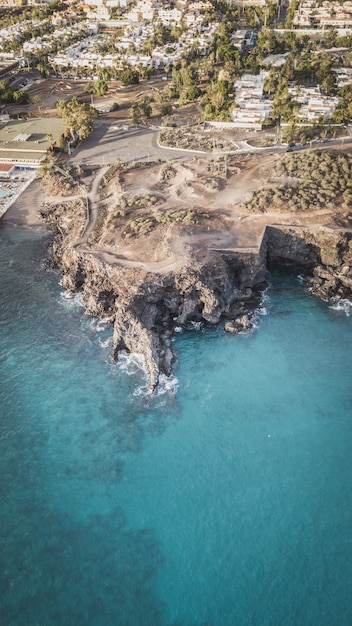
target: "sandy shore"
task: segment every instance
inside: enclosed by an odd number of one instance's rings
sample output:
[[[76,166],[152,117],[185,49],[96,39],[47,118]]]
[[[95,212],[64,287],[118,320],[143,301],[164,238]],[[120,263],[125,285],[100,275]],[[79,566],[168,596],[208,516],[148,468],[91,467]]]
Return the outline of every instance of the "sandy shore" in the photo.
[[[45,192],[42,190],[40,181],[38,179],[34,179],[33,181],[15,201],[12,205],[2,217],[1,220],[3,223],[7,223],[30,227],[41,228],[45,229],[43,222],[37,214],[41,204],[45,197]]]

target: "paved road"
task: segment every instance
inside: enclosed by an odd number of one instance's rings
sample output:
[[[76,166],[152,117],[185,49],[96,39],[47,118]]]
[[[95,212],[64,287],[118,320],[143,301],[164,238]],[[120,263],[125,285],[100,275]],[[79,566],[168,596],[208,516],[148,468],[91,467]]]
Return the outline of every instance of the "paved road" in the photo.
[[[142,126],[124,128],[116,125],[111,121],[98,121],[94,130],[88,139],[82,142],[79,147],[74,150],[68,162],[74,165],[78,164],[100,166],[112,165],[118,158],[124,162],[141,161],[154,161],[160,159],[164,161],[183,159],[192,156],[192,151],[161,148],[157,143],[159,129]],[[287,145],[278,145],[265,148],[257,148],[248,144],[246,140],[234,142],[238,149],[237,153],[262,152],[281,153],[287,151]],[[337,147],[348,144],[352,141],[350,137],[346,138],[319,142],[312,142],[312,146],[299,144],[294,147],[294,151],[321,148]],[[213,155],[209,153],[211,159]]]
[[[70,164],[94,165],[98,164],[102,166],[115,163],[118,158],[125,162],[140,161],[153,161],[158,159],[167,160],[183,159],[190,156],[191,152],[189,151],[166,149],[160,148],[157,143],[158,130],[141,126],[135,127],[131,127],[127,130],[120,129],[116,126],[109,122],[98,123],[93,132],[88,139],[81,143],[79,147],[74,150],[69,160]]]

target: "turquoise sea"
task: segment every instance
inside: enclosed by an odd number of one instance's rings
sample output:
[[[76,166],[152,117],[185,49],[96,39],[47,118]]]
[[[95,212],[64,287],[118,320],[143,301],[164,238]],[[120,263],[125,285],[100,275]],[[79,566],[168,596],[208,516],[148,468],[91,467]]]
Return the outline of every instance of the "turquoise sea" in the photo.
[[[352,626],[352,387],[351,382],[352,322],[348,306],[340,312],[306,294],[296,274],[273,272],[256,332],[235,336],[225,334],[222,329],[176,333],[174,345],[178,357],[174,375],[152,398],[146,394],[146,381],[137,359],[124,357],[115,365],[108,359],[112,331],[99,320],[86,317],[78,296],[69,300],[59,284],[60,275],[43,269],[49,236],[0,224],[0,506],[0,626]]]

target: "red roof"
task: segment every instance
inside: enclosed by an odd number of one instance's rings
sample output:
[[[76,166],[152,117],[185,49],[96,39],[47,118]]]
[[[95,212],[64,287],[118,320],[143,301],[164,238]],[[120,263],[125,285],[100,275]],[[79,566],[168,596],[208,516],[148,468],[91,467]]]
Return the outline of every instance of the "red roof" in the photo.
[[[0,163],[0,171],[3,172],[9,172],[14,166],[14,164],[8,163]]]

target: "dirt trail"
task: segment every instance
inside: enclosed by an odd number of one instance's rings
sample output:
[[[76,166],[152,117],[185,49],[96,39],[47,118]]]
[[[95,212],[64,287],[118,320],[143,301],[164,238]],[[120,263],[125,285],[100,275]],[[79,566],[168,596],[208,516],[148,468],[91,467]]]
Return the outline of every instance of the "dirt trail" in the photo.
[[[90,236],[94,231],[97,221],[99,213],[99,202],[100,200],[98,191],[100,183],[102,179],[108,170],[110,166],[104,166],[98,170],[93,180],[91,190],[87,195],[87,199],[88,221],[85,229],[82,235],[80,244],[86,244]]]

